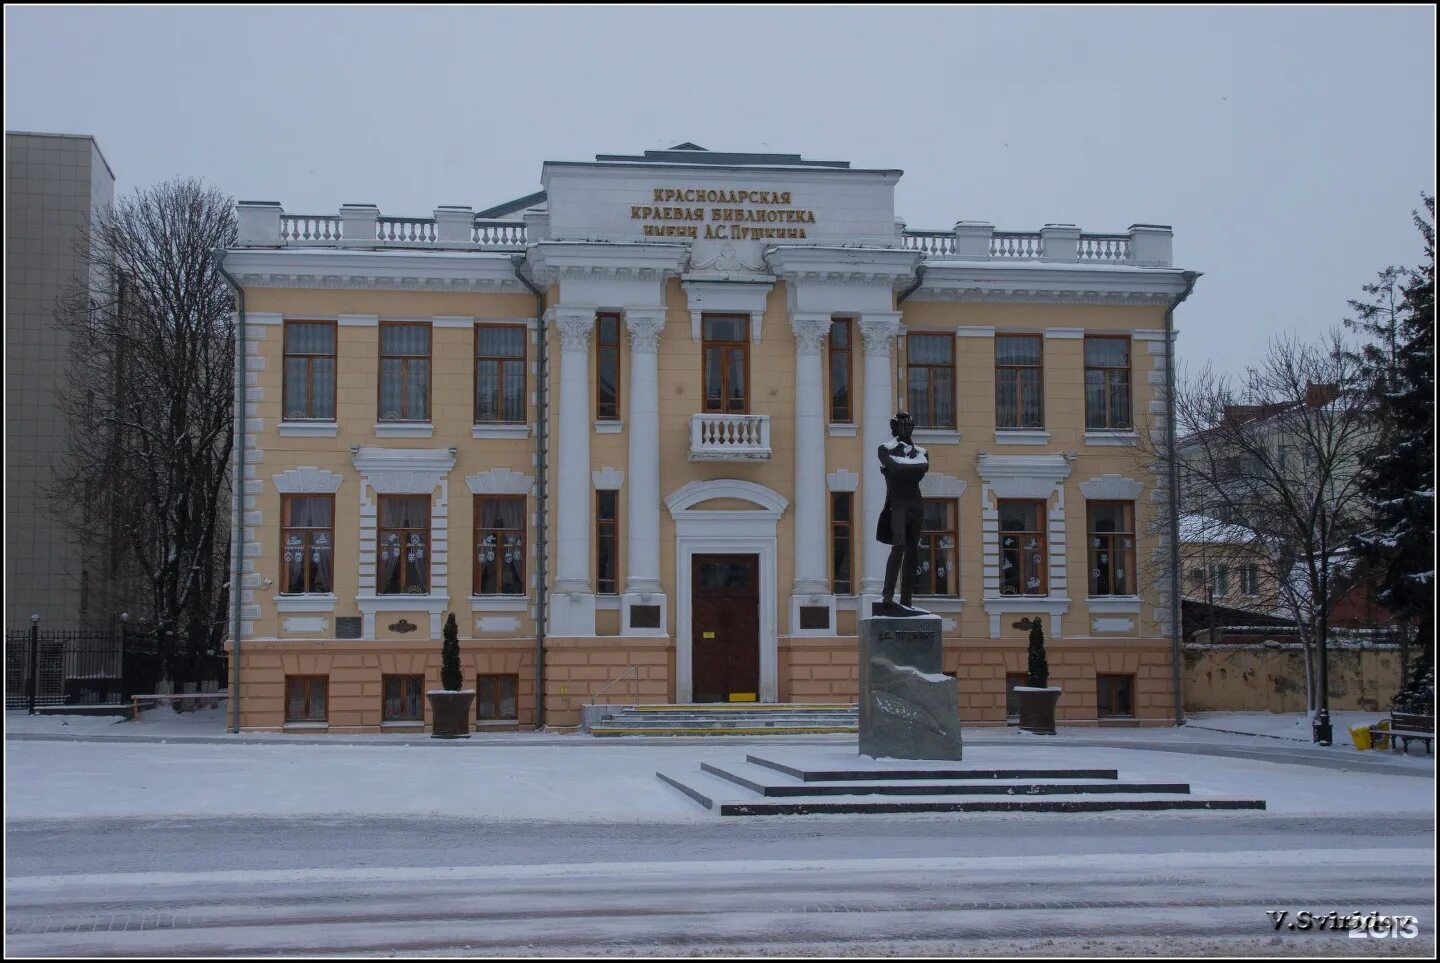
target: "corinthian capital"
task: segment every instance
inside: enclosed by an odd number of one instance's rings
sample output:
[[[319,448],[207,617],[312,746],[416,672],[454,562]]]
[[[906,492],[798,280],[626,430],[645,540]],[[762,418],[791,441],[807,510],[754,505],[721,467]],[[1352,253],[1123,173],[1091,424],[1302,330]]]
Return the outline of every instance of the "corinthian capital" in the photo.
[[[894,340],[899,334],[900,325],[898,312],[877,312],[862,315],[859,326],[864,343],[864,350],[867,355],[889,355]]]
[[[589,308],[573,308],[557,307],[554,311],[554,322],[560,336],[562,350],[586,350],[595,325],[595,311]]]
[[[633,352],[655,353],[658,349],[658,344],[666,321],[665,308],[647,309],[631,309],[625,310],[625,321],[630,340],[631,348]]]
[[[830,331],[831,321],[829,314],[804,313],[796,312],[791,315],[790,322],[796,345],[797,354],[817,354]]]

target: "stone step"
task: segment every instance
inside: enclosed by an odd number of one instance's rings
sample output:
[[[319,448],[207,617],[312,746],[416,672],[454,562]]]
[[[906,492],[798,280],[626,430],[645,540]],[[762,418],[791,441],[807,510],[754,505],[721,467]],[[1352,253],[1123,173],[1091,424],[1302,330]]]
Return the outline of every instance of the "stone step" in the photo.
[[[772,801],[765,799],[736,799],[734,785],[714,775],[702,772],[679,776],[657,771],[656,777],[705,808],[722,816],[769,815],[845,815],[860,814],[1000,812],[1071,813],[1127,811],[1265,810],[1264,800],[1161,798],[1139,793],[1114,794],[1104,799],[1086,798],[963,800],[935,796],[879,801],[840,797],[809,797]]]
[[[731,727],[695,726],[657,726],[653,727],[627,726],[614,727],[598,725],[591,728],[591,735],[606,737],[637,736],[715,736],[738,735],[807,735],[845,733],[858,733],[858,726],[831,726],[827,725],[811,726],[753,726]]]
[[[649,716],[634,714],[605,715],[599,721],[607,724],[653,726],[676,725],[761,725],[799,723],[815,723],[857,725],[859,720],[852,714],[836,713],[783,713],[769,714],[713,716],[699,714],[683,716]]]
[[[750,711],[759,712],[813,710],[828,710],[858,712],[858,704],[758,703],[701,703],[679,704],[659,704],[624,706],[627,710],[650,713],[685,712],[733,712]]]
[[[1008,779],[1118,779],[1118,770],[1112,769],[964,769],[953,766],[931,767],[916,762],[917,768],[857,769],[807,769],[747,753],[746,762],[780,772],[805,782],[880,780]]]
[[[795,797],[889,795],[923,796],[988,795],[1021,796],[1119,794],[1160,794],[1189,795],[1191,786],[1185,783],[1136,783],[1102,782],[1041,783],[988,778],[978,782],[966,782],[947,777],[948,781],[931,781],[804,784],[777,785],[708,763],[701,763],[700,769],[767,797]]]

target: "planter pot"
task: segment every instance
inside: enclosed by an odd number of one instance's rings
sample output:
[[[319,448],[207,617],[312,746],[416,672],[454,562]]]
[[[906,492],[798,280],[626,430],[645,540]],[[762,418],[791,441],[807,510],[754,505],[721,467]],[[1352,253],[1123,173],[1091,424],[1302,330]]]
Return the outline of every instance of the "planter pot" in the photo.
[[[471,729],[471,710],[475,696],[475,690],[428,690],[427,697],[431,707],[432,723],[432,738],[469,738]]]
[[[1059,687],[1033,688],[1017,686],[1014,690],[1019,709],[1019,728],[1037,734],[1055,734],[1056,706],[1062,691]]]

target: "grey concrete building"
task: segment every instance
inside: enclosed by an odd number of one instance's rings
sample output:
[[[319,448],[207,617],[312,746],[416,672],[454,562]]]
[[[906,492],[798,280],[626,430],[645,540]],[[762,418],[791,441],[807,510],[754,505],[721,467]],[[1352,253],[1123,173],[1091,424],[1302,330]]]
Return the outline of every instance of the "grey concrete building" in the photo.
[[[107,625],[118,613],[103,611],[101,585],[109,576],[109,559],[85,558],[44,492],[65,449],[65,422],[56,397],[67,375],[69,340],[55,322],[56,301],[86,273],[86,257],[76,246],[83,238],[81,231],[100,209],[113,203],[115,179],[93,136],[6,131],[6,501],[5,618],[7,630],[28,627],[31,614],[38,614],[47,628],[75,628]]]

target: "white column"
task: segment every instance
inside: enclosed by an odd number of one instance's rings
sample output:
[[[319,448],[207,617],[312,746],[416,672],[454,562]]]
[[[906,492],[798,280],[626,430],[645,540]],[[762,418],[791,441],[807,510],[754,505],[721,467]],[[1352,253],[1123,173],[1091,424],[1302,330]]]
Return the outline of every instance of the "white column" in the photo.
[[[822,347],[827,341],[831,323],[828,313],[795,312],[790,316],[796,351],[795,390],[795,504],[794,593],[827,593],[825,537],[825,434]]]
[[[628,532],[625,593],[622,603],[622,635],[666,636],[669,621],[660,579],[660,480],[659,453],[661,449],[658,390],[658,346],[666,318],[664,307],[625,309],[625,320],[630,342],[630,362],[627,425],[628,439],[628,501],[624,525]],[[630,610],[636,604],[661,606],[660,628],[632,628]]]
[[[557,479],[554,509],[556,537],[556,574],[550,609],[551,616],[550,634],[557,636],[594,636],[594,597],[590,580],[590,539],[592,523],[592,481],[590,473],[590,408],[589,345],[595,322],[594,308],[555,308],[555,322],[561,344],[560,385],[557,421]]]
[[[830,314],[798,311],[791,314],[791,325],[796,347],[795,398],[794,578],[790,608],[791,634],[834,634],[833,599],[830,595],[826,561],[825,415],[822,347],[827,341],[831,325]],[[826,607],[831,612],[827,629],[801,630],[800,606]]]
[[[862,525],[858,537],[864,546],[861,591],[863,596],[879,596],[883,586],[888,547],[875,540],[876,526],[885,502],[885,485],[876,452],[891,437],[889,422],[896,409],[892,379],[894,338],[898,335],[900,314],[896,312],[868,312],[861,315],[859,324],[864,345],[864,383],[862,417],[863,466],[862,477]],[[870,616],[868,600],[862,599],[861,618]]]

